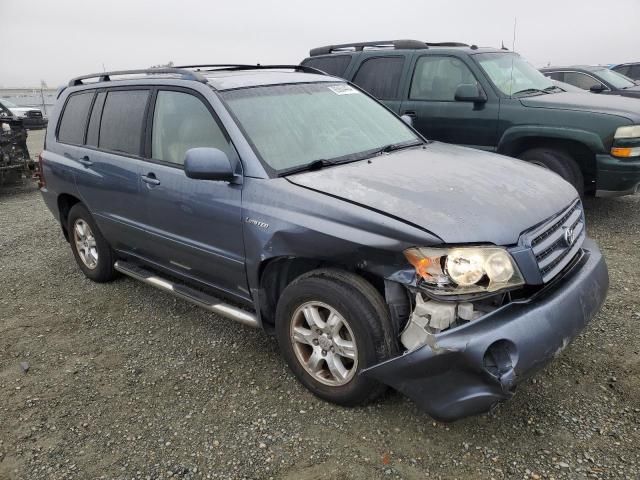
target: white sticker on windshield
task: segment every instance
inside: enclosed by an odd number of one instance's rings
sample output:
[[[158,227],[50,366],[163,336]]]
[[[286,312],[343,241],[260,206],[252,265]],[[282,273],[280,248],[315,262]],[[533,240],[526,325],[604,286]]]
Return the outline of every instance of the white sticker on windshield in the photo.
[[[358,93],[358,91],[350,86],[346,84],[341,84],[339,85],[329,86],[328,88],[336,94],[339,95],[343,95],[354,94]]]

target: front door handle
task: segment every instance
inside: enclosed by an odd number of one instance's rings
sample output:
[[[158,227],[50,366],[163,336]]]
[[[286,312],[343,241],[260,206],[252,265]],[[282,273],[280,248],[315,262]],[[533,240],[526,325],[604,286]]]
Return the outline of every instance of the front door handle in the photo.
[[[417,115],[415,111],[406,111],[401,115],[406,115],[412,118],[415,118]]]
[[[141,177],[142,181],[146,183],[151,186],[155,186],[160,185],[161,182],[156,177],[154,173],[151,172],[146,175],[142,175]]]

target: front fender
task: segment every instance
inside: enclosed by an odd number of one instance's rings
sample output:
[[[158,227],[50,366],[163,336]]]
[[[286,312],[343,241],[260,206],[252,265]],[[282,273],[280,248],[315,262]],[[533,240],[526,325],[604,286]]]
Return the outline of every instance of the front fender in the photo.
[[[539,125],[521,125],[508,128],[503,134],[498,145],[498,153],[508,153],[512,147],[522,140],[533,138],[549,138],[561,140],[567,140],[581,143],[595,153],[601,153],[607,151],[601,137],[595,133],[586,130],[562,127],[547,127]]]

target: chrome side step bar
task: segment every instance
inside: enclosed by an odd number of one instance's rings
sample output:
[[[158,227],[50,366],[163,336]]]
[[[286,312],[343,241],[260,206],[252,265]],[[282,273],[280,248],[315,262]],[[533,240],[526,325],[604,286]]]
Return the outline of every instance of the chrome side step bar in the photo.
[[[175,283],[159,276],[155,273],[142,267],[120,260],[113,265],[115,269],[120,272],[135,279],[170,293],[177,297],[195,304],[200,307],[222,316],[251,327],[258,328],[259,324],[256,316],[249,312],[234,306],[227,304],[212,296],[185,285]]]

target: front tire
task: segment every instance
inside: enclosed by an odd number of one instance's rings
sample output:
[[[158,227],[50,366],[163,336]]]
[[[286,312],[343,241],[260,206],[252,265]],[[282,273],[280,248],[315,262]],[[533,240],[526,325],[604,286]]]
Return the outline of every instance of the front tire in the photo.
[[[320,398],[344,406],[356,406],[372,401],[386,391],[386,386],[358,374],[361,370],[389,358],[395,350],[391,324],[387,308],[380,294],[363,278],[345,271],[330,269],[321,269],[304,274],[287,286],[279,300],[276,311],[276,335],[283,357],[294,374],[305,387]]]
[[[67,229],[72,252],[79,267],[86,277],[96,282],[101,283],[110,281],[117,277],[117,272],[114,268],[115,254],[103,236],[94,220],[84,205],[77,203],[69,210]]]
[[[536,148],[525,151],[518,158],[548,169],[559,175],[573,186],[578,192],[581,198],[584,196],[584,179],[581,171],[578,165],[569,154],[561,150],[549,148]]]

